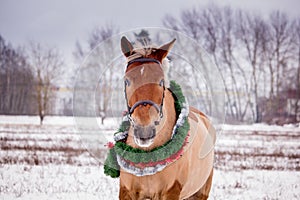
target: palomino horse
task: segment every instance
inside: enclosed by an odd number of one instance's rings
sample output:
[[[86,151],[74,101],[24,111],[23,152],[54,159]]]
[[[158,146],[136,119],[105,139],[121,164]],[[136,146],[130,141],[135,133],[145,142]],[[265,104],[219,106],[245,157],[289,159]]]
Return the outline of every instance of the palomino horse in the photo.
[[[117,141],[115,151],[117,163],[120,167],[120,185],[119,198],[123,200],[139,200],[143,199],[164,200],[187,199],[207,199],[211,188],[213,172],[213,159],[214,155],[213,148],[210,148],[205,155],[201,152],[205,148],[212,147],[215,142],[215,132],[210,122],[206,116],[195,108],[189,107],[181,91],[180,87],[173,82],[169,82],[167,77],[168,63],[166,57],[175,42],[174,40],[158,48],[151,47],[136,48],[128,41],[126,37],[121,38],[121,48],[123,53],[127,59],[127,67],[124,79],[125,85],[125,94],[128,111],[127,115],[129,127],[122,134],[119,139],[114,139]]]

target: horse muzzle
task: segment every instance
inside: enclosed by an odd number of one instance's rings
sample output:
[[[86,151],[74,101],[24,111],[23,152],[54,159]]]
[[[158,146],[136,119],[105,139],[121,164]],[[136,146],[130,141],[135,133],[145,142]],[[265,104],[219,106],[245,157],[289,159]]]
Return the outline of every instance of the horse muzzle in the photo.
[[[136,125],[133,130],[134,132],[134,140],[137,145],[141,147],[149,147],[153,142],[156,135],[156,129],[154,125],[144,126],[140,126]]]

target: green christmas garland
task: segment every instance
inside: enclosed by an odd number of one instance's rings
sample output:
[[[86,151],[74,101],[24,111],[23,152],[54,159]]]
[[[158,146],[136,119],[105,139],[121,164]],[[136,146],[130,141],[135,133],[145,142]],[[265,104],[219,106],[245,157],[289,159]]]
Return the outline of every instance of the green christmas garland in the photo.
[[[174,137],[163,145],[149,151],[147,151],[132,147],[123,142],[119,141],[112,147],[110,149],[108,155],[104,164],[104,173],[114,178],[119,177],[120,173],[120,167],[117,161],[117,154],[124,159],[129,161],[133,163],[145,163],[162,161],[168,158],[173,155],[181,149],[184,143],[188,133],[190,127],[187,118],[185,118],[184,122],[181,126],[177,127]],[[174,104],[176,112],[177,117],[178,117],[182,109],[185,102],[185,98],[179,85],[174,82],[176,81],[171,81],[170,84],[170,88],[169,88],[173,95],[175,102]],[[128,121],[124,121],[120,126],[117,133],[124,132],[128,131],[130,125]]]

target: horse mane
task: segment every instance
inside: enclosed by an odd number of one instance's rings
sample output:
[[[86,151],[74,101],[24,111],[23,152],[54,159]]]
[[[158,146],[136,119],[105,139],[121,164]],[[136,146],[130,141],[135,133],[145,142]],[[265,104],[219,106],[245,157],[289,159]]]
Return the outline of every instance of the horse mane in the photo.
[[[127,62],[129,62],[135,59],[143,57],[147,58],[148,57],[157,49],[159,48],[157,45],[153,44],[151,44],[145,40],[142,41],[144,42],[135,42],[134,46],[133,44],[134,49],[133,50],[133,54],[127,57]],[[163,69],[164,75],[165,85],[168,89],[170,86],[170,82],[168,76],[169,71],[170,63],[169,59],[167,57],[163,59],[161,65]]]

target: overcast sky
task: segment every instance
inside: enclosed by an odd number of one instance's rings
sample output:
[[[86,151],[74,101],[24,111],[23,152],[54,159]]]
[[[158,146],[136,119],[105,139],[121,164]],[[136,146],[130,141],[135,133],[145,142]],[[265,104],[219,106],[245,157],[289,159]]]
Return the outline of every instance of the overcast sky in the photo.
[[[78,40],[82,42],[86,41],[88,33],[95,27],[110,23],[114,24],[119,27],[121,32],[140,27],[157,27],[162,26],[161,20],[167,13],[176,16],[180,15],[181,10],[188,9],[193,7],[206,6],[210,1],[217,5],[230,5],[235,8],[240,8],[257,11],[263,14],[266,14],[273,10],[281,10],[293,16],[299,16],[300,0],[197,0],[136,0],[55,0],[0,0],[0,33],[4,38],[15,46],[19,45],[23,45],[30,40],[37,41],[48,45],[55,46],[62,50],[67,57],[71,56],[75,45],[75,41]]]

